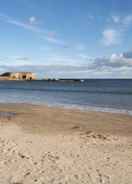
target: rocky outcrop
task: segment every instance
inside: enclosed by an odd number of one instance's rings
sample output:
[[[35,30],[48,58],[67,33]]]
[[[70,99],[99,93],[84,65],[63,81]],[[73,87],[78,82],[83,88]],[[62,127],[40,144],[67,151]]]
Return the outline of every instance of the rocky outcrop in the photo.
[[[5,72],[7,73],[2,73],[4,74],[0,75],[0,80],[35,80],[36,78],[35,74],[31,72]]]

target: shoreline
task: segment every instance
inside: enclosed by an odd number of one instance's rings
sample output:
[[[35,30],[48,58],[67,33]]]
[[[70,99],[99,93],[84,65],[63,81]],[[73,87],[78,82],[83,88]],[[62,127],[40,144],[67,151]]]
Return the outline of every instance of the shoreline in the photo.
[[[86,106],[72,105],[64,104],[66,105],[62,104],[55,104],[41,103],[37,103],[33,102],[35,103],[26,102],[22,103],[23,102],[0,102],[0,105],[21,105],[36,106],[44,107],[53,108],[68,110],[74,110],[82,112],[95,112],[104,113],[119,114],[123,115],[132,116],[132,110],[124,109],[119,109],[110,107],[106,107],[92,106]]]
[[[34,104],[18,103],[0,103],[0,119],[2,116],[2,112],[5,113],[5,119],[6,117],[6,112],[9,119],[13,119],[15,123],[20,125],[18,126],[23,126],[25,130],[26,128],[25,122],[27,121],[31,122],[29,124],[30,128],[35,124],[34,120],[38,121],[38,129],[44,129],[43,126],[47,126],[52,133],[55,131],[59,132],[59,128],[60,129],[65,132],[71,132],[72,128],[72,127],[76,126],[76,131],[84,130],[87,131],[91,131],[92,128],[96,133],[96,131],[100,133],[117,134],[121,135],[130,136],[132,135],[132,124],[129,122],[132,122],[132,116],[128,114],[118,113],[109,112],[91,111],[83,111],[79,109],[75,108],[65,108],[57,106],[38,105]],[[22,125],[18,122],[23,119],[23,125]],[[56,126],[52,128],[51,129],[52,125]],[[64,129],[63,125],[66,124]],[[10,114],[8,116],[8,113],[12,113]],[[44,124],[41,122],[44,121]]]
[[[49,104],[45,105],[37,104],[37,105],[43,106],[47,106],[53,108],[51,107],[59,108],[68,109],[75,110],[75,109],[80,111],[83,112],[101,112],[106,113],[104,112],[108,113],[117,114],[122,114],[132,116],[132,110],[124,109],[118,109],[110,107],[109,108],[105,107],[93,106],[82,107],[78,105],[60,105],[62,104],[58,105],[47,105]],[[32,104],[32,105],[36,105],[36,104]]]

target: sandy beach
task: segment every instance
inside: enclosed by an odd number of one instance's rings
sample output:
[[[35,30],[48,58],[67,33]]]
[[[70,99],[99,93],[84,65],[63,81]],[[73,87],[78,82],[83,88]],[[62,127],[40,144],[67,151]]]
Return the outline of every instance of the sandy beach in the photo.
[[[84,112],[74,109],[64,109],[60,108],[34,105],[20,104],[0,104],[0,184],[78,184],[131,184],[132,182],[132,116],[117,114],[97,112]]]

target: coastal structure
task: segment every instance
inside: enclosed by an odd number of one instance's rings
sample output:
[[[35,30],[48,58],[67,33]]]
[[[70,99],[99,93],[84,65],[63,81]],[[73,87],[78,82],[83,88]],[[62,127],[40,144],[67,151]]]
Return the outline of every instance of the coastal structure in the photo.
[[[0,80],[35,80],[36,78],[35,74],[31,72],[7,72],[0,75]]]

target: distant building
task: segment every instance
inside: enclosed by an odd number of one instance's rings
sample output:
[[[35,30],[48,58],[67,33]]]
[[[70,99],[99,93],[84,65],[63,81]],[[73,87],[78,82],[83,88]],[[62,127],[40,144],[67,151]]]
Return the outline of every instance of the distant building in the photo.
[[[0,80],[35,80],[36,78],[35,74],[34,74],[31,72],[5,72],[7,73],[2,73],[4,74],[0,75]]]

